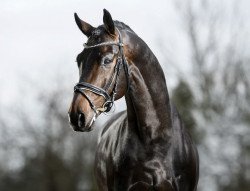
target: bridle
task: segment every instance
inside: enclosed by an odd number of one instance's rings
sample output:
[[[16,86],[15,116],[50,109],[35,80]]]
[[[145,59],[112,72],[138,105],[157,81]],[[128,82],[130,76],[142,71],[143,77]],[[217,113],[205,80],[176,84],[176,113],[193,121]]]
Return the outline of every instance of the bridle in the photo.
[[[94,45],[88,46],[90,45],[84,44],[84,48],[86,49],[90,49],[103,46],[110,46],[115,45],[119,47],[119,51],[117,57],[117,59],[113,74],[106,85],[102,88],[96,86],[86,82],[80,82],[76,84],[74,88],[74,92],[77,92],[83,95],[88,101],[90,105],[90,106],[95,113],[94,117],[93,117],[92,121],[95,120],[96,116],[98,112],[102,113],[102,112],[106,113],[110,111],[114,104],[115,98],[117,91],[118,77],[119,77],[121,65],[123,65],[123,67],[127,81],[127,92],[129,88],[129,79],[128,64],[126,59],[124,55],[123,46],[124,46],[122,40],[121,34],[118,28],[116,28],[118,32],[119,38],[119,42],[112,41],[104,42]],[[97,108],[93,102],[90,98],[85,92],[86,90],[91,92],[97,95],[102,96],[105,100],[104,104],[100,107]],[[114,85],[111,94],[108,93],[108,90],[111,86],[113,81],[114,81]]]

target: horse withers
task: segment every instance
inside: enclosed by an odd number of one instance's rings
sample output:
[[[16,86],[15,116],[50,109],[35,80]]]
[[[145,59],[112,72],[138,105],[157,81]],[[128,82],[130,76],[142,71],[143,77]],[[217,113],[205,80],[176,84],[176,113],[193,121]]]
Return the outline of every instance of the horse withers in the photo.
[[[122,22],[114,21],[108,11],[104,9],[103,24],[96,28],[83,21],[75,14],[76,23],[81,31],[88,37],[88,41],[84,45],[84,49],[77,57],[77,61],[80,75],[79,81],[74,88],[74,96],[69,111],[69,121],[74,130],[83,132],[92,130],[93,124],[95,120],[101,113],[110,111],[113,106],[115,100],[125,96],[127,110],[113,116],[103,129],[96,153],[95,164],[95,174],[99,190],[102,191],[142,191],[146,190],[165,191],[195,191],[197,187],[199,172],[198,154],[196,148],[183,123],[175,106],[170,102],[164,74],[160,65],[157,59],[144,41],[129,27]]]

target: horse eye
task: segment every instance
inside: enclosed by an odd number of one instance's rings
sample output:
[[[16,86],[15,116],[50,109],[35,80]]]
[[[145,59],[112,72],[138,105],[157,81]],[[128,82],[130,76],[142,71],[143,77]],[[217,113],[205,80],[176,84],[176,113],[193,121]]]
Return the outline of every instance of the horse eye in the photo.
[[[104,62],[105,65],[111,63],[113,61],[111,59],[107,58],[106,59],[105,57]]]

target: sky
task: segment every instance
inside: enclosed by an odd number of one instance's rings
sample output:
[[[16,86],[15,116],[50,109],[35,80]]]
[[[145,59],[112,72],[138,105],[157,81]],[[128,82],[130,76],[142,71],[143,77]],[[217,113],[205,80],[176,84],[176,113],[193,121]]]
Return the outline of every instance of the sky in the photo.
[[[0,0],[0,21],[1,25],[0,38],[0,53],[1,57],[0,70],[0,99],[3,104],[7,105],[20,99],[20,92],[30,92],[30,86],[39,87],[53,88],[53,80],[61,75],[68,80],[68,83],[74,85],[78,79],[78,73],[75,61],[76,56],[83,48],[82,44],[87,40],[77,27],[74,20],[73,13],[77,12],[81,19],[87,21],[93,26],[97,26],[102,24],[103,8],[108,9],[114,20],[122,21],[127,24],[149,45],[160,61],[164,62],[162,52],[174,54],[173,47],[177,46],[171,35],[175,34],[178,29],[178,18],[174,7],[172,1],[157,1],[133,0],[119,2],[115,0],[100,1],[96,0],[89,1],[83,0],[73,0],[69,1],[63,0],[38,0],[34,1],[30,0]],[[162,48],[158,45],[166,40],[166,47]],[[30,93],[26,97],[28,102]]]

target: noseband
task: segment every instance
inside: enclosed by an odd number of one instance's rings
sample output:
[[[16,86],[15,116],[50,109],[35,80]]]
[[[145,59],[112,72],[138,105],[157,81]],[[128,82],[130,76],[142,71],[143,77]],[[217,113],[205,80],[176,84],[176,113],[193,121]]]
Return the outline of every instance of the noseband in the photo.
[[[119,51],[118,53],[117,60],[113,74],[106,85],[102,88],[96,86],[86,82],[80,82],[76,84],[74,88],[74,92],[77,92],[82,94],[88,101],[93,111],[95,112],[94,119],[95,121],[95,117],[98,112],[104,112],[106,113],[110,111],[114,104],[115,97],[117,92],[118,76],[119,78],[120,68],[122,64],[124,69],[127,81],[127,90],[128,92],[129,84],[129,79],[128,64],[124,55],[123,48],[123,44],[121,35],[120,31],[116,28],[118,32],[119,36],[119,42],[109,41],[111,42],[105,42],[90,46],[86,44],[84,44],[84,49],[89,49],[104,46],[110,46],[115,45],[119,47]],[[102,96],[105,100],[104,104],[99,108],[96,107],[93,102],[90,98],[85,92],[85,90],[89,91],[97,95]],[[110,95],[108,92],[108,90],[112,84],[113,80],[115,80],[113,88],[113,89]]]

